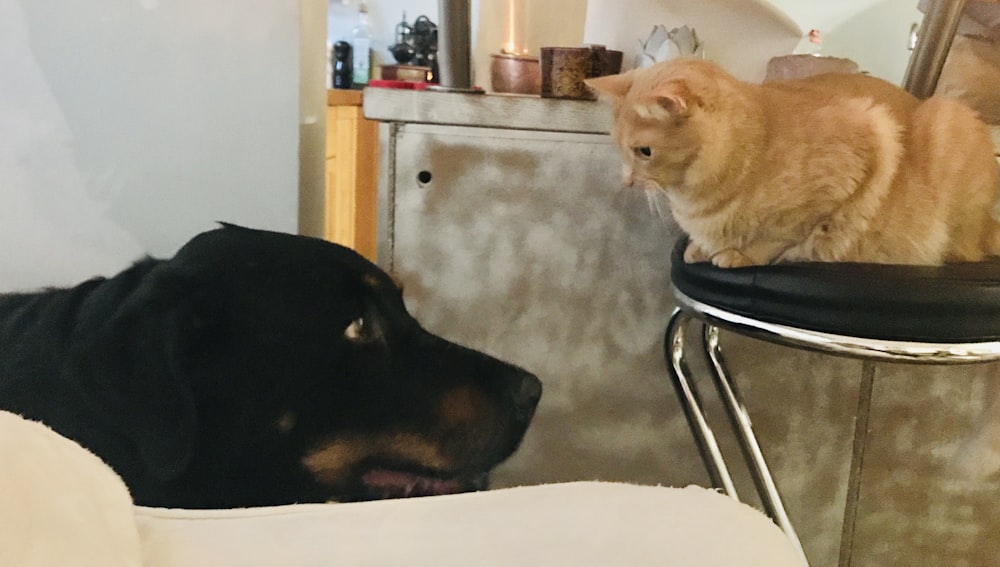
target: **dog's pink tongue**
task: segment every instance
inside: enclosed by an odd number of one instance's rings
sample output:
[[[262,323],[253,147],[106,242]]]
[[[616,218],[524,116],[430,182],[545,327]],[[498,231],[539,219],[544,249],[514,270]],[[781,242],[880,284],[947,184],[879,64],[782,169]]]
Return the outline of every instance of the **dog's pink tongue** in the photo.
[[[383,498],[395,498],[452,494],[463,491],[461,485],[457,480],[444,480],[408,472],[385,469],[374,469],[365,473],[362,477],[363,482],[371,488],[381,493]]]

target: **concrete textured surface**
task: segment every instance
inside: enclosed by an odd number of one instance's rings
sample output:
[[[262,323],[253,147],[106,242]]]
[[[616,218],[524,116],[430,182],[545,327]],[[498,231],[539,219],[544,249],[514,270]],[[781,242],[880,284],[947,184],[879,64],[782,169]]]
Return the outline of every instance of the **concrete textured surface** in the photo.
[[[654,216],[643,196],[620,189],[618,153],[607,136],[405,124],[394,138],[396,159],[386,171],[393,194],[383,222],[392,222],[392,269],[404,286],[407,303],[426,327],[449,338],[508,359],[537,373],[546,387],[535,421],[520,451],[494,474],[495,486],[596,479],[679,486],[708,482],[665,371],[662,347],[664,327],[673,308],[669,279],[669,250],[679,233],[672,221]],[[880,364],[876,368],[870,424],[849,554],[850,566],[1000,565],[1000,483],[996,476],[979,479],[958,477],[950,463],[986,414],[987,385],[1000,370],[996,365],[939,368]],[[792,519],[814,567],[839,564],[842,538],[862,369],[860,361],[800,351],[723,333],[726,360],[738,383]],[[752,485],[738,463],[739,455],[709,383],[701,381],[701,391],[742,493],[751,502]]]

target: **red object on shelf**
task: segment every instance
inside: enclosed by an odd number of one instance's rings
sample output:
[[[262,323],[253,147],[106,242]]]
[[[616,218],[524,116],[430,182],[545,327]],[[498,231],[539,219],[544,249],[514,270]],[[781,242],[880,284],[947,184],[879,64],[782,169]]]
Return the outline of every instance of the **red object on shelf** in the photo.
[[[414,90],[423,90],[432,83],[422,82],[407,81],[397,80],[372,79],[366,84],[370,87],[387,88]]]

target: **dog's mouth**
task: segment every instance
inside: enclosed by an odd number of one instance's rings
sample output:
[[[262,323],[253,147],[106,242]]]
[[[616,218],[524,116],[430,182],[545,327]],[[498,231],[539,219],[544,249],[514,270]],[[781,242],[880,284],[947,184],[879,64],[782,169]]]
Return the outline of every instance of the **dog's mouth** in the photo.
[[[301,460],[305,468],[319,484],[326,487],[327,499],[342,502],[443,495],[487,489],[489,472],[493,462],[480,459],[458,459],[441,456],[439,447],[420,437],[399,434],[383,438],[341,439],[324,443]]]
[[[468,475],[457,475],[429,469],[392,463],[374,463],[365,467],[359,478],[368,499],[402,498],[445,495],[482,490],[487,487],[488,473]]]

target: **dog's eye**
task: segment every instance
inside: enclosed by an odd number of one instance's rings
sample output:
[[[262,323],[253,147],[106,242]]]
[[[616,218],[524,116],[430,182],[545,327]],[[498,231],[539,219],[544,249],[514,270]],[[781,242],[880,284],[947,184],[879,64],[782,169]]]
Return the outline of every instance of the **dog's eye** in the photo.
[[[634,148],[634,152],[637,157],[644,158],[648,158],[652,156],[652,149],[646,145],[642,147],[638,147]]]
[[[352,341],[356,341],[361,339],[365,328],[364,318],[360,317],[350,323],[345,330],[344,333],[345,338]]]

